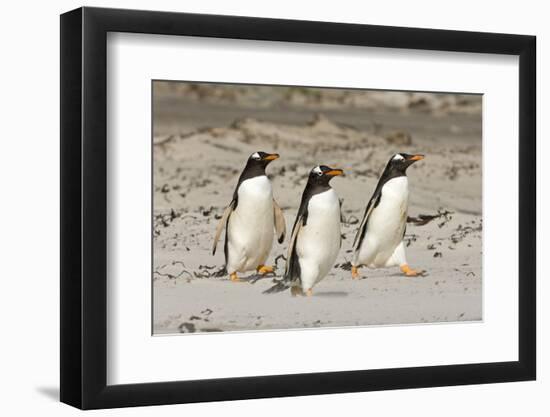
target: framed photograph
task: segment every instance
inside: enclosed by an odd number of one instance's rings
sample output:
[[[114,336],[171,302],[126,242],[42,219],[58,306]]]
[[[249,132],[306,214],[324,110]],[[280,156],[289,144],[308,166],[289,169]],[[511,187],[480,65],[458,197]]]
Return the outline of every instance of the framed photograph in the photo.
[[[535,37],[530,36],[228,16],[91,8],[81,8],[61,15],[61,401],[85,409],[229,400],[533,380],[536,375]]]

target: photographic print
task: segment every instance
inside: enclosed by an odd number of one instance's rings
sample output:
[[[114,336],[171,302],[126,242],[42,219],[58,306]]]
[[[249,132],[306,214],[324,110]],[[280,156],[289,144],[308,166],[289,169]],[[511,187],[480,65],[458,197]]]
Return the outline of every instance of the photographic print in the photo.
[[[482,321],[482,94],[446,93],[212,83],[154,80],[152,84],[153,210],[152,239],[153,335],[169,334],[304,329],[334,327]]]

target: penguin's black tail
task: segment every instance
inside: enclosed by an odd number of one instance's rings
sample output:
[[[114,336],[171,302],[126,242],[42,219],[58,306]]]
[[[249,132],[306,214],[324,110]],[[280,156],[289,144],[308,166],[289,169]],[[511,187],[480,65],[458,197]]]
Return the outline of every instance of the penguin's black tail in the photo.
[[[273,294],[281,292],[286,290],[290,288],[290,284],[287,281],[283,280],[279,280],[275,285],[264,291],[263,290],[263,294]]]

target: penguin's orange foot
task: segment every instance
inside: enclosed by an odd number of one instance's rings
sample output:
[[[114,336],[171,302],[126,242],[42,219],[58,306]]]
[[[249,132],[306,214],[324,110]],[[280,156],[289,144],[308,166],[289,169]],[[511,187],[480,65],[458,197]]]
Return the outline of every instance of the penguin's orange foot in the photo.
[[[273,267],[269,266],[261,265],[257,267],[257,272],[261,274],[262,275],[264,275],[268,273],[273,273],[274,271]]]
[[[301,296],[305,295],[304,294],[301,288],[296,286],[292,286],[294,287],[291,287],[291,293],[292,297]]]
[[[407,276],[412,277],[418,276],[422,274],[424,272],[423,271],[411,269],[408,265],[409,264],[405,264],[400,266],[401,271]]]
[[[305,294],[306,294],[307,297],[311,297],[313,294],[312,290],[311,288],[307,290]]]
[[[241,282],[240,278],[238,277],[236,272],[234,272],[230,274],[230,280],[233,282]]]
[[[352,266],[351,271],[352,279],[354,279],[354,280],[359,278],[359,274],[358,267],[356,266]]]

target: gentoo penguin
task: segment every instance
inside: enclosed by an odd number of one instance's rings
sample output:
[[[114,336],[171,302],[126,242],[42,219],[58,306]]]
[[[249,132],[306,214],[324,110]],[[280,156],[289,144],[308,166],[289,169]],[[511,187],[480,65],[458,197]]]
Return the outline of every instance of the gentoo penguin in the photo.
[[[274,293],[290,288],[292,296],[305,294],[311,297],[313,287],[328,274],[333,265],[341,246],[340,203],[336,192],[330,187],[329,182],[333,177],[343,175],[343,170],[321,165],[312,169],[309,175],[308,181],[302,196],[301,202],[292,231],[291,239],[289,244],[285,274],[282,280],[264,293]]]
[[[403,241],[406,227],[408,204],[408,180],[406,174],[407,168],[415,162],[423,159],[424,155],[411,155],[403,153],[397,153],[391,157],[366,208],[364,215],[353,244],[354,252],[352,260],[352,276],[354,280],[359,277],[358,268],[363,265],[373,268],[395,266],[400,266],[402,272],[408,276],[415,276],[421,273],[410,268],[407,263]]]
[[[263,152],[255,152],[249,157],[246,165],[239,178],[232,200],[225,210],[216,230],[212,251],[214,256],[222,229],[226,228],[224,248],[226,267],[232,281],[239,281],[237,273],[256,269],[261,274],[273,272],[273,268],[264,264],[272,248],[273,238],[275,229],[279,243],[283,242],[285,234],[285,221],[282,211],[273,199],[272,186],[265,172],[266,166],[275,159],[279,158],[279,154],[270,154]]]

